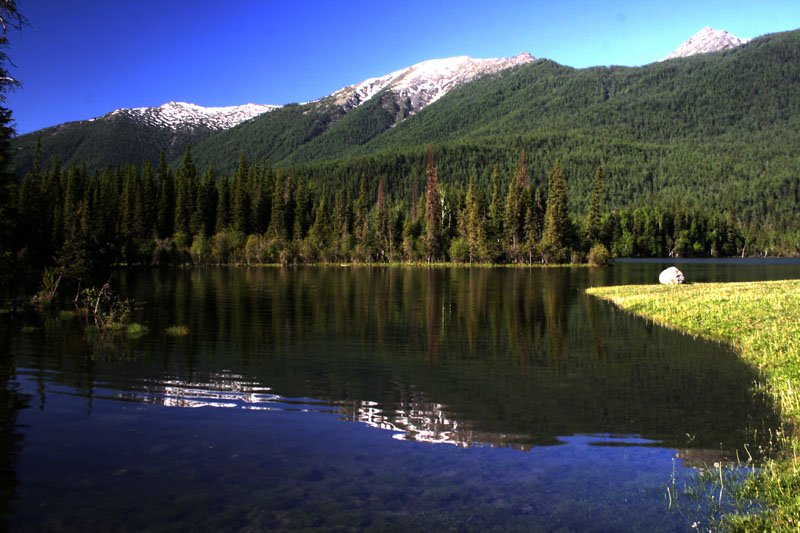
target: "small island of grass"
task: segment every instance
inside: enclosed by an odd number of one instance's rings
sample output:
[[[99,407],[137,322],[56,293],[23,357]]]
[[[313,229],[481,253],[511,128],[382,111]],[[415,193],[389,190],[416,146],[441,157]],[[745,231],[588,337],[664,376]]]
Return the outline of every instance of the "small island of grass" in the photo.
[[[188,336],[189,332],[189,327],[185,325],[172,325],[166,329],[166,335],[173,337],[181,337]]]
[[[780,456],[770,461],[761,472],[746,484],[745,490],[765,503],[769,509],[756,516],[729,516],[726,523],[735,530],[751,531],[798,530],[800,525],[800,433],[797,426],[800,419],[800,318],[800,280],[742,283],[710,283],[673,286],[625,286],[589,288],[587,293],[610,301],[623,309],[667,327],[732,345],[743,359],[757,367],[781,412],[786,438]]]

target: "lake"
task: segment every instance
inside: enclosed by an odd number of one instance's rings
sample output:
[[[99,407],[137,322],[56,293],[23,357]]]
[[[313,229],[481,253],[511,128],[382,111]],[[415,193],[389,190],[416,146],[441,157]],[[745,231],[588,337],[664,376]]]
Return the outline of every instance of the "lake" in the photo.
[[[133,320],[149,328],[140,338],[87,335],[71,313],[0,315],[2,334],[2,476],[0,511],[4,527],[19,531],[132,530],[362,530],[685,531],[717,512],[716,490],[696,499],[696,468],[748,457],[780,423],[772,402],[759,392],[759,377],[726,347],[665,330],[583,294],[587,286],[655,282],[665,262],[621,262],[611,268],[232,268],[117,271],[115,288],[136,303]],[[678,264],[689,282],[800,278],[798,262],[687,262]],[[188,325],[189,335],[175,338],[164,333],[172,325]]]

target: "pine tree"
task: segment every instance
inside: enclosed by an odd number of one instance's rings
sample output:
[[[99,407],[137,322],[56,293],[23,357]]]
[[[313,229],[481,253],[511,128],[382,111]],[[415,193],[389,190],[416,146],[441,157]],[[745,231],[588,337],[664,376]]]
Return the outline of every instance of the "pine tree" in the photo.
[[[192,218],[192,232],[195,234],[200,234],[206,237],[212,235],[216,227],[216,219],[218,203],[218,193],[214,173],[213,166],[206,171],[198,191],[195,211]]]
[[[549,186],[544,228],[541,245],[545,262],[552,263],[559,263],[568,261],[568,242],[570,230],[570,222],[568,214],[567,193],[566,181],[560,167],[560,161],[556,161],[556,168],[551,172],[549,179]]]
[[[601,204],[605,178],[602,165],[597,168],[593,183],[593,192],[589,212],[587,219],[586,233],[585,238],[590,246],[596,242],[599,238],[602,230],[601,221]]]
[[[347,192],[339,188],[334,195],[334,208],[332,218],[333,233],[332,238],[333,242],[331,248],[335,249],[337,256],[341,259],[346,259],[346,255],[351,247],[353,221],[352,204],[351,194],[348,188]]]
[[[465,203],[460,217],[461,235],[466,241],[469,247],[469,261],[471,262],[491,260],[487,244],[487,238],[484,220],[481,211],[480,203],[474,187],[474,180],[470,179],[465,199]]]
[[[262,161],[253,177],[251,181],[251,231],[256,234],[261,234],[265,233],[268,227],[271,216],[271,199],[274,176],[272,169],[266,166],[266,161]]]
[[[311,192],[305,179],[301,176],[298,180],[294,195],[294,206],[293,237],[298,240],[302,240],[306,236],[311,223],[311,217],[313,204],[311,198]]]
[[[285,218],[285,197],[284,190],[285,184],[279,171],[275,176],[275,183],[273,189],[271,207],[271,218],[268,233],[270,237],[279,241],[285,241],[287,237]]]
[[[158,199],[157,216],[157,234],[159,238],[164,239],[172,235],[174,230],[175,190],[174,178],[167,164],[165,152],[162,149],[158,167],[158,183],[160,191]]]
[[[234,177],[232,195],[233,202],[232,213],[232,223],[235,230],[247,235],[250,231],[250,189],[248,182],[250,173],[248,164],[243,152],[240,152],[238,169]]]
[[[725,242],[723,245],[723,254],[727,256],[732,256],[737,255],[738,249],[738,241],[740,240],[736,226],[733,212],[733,208],[729,206],[727,210],[725,229]]]
[[[523,149],[519,166],[515,175],[515,179],[510,183],[505,205],[505,215],[504,222],[507,248],[509,252],[510,259],[514,262],[518,262],[520,246],[523,239],[524,227],[524,219],[526,212],[527,199],[525,193],[527,183],[525,163],[526,155],[525,150]]]
[[[425,229],[424,245],[428,262],[434,262],[439,260],[441,256],[441,225],[440,200],[438,186],[438,174],[433,162],[432,146],[429,146],[428,153],[428,159],[426,175],[426,196]]]
[[[149,161],[145,161],[142,166],[141,195],[141,210],[138,214],[137,223],[137,230],[140,238],[151,238],[155,234],[158,209],[158,199],[155,169]]]
[[[526,210],[525,225],[525,237],[526,241],[525,246],[529,264],[533,262],[533,257],[538,253],[544,227],[545,209],[543,196],[541,188],[537,187],[533,196],[533,201],[529,203]]]
[[[20,222],[16,204],[17,194],[17,178],[8,167],[10,156],[10,142],[14,133],[11,110],[5,107],[7,91],[20,84],[8,75],[6,64],[10,61],[4,50],[8,45],[8,29],[20,30],[28,22],[17,10],[16,1],[12,0],[0,3],[0,19],[2,23],[2,35],[0,35],[0,105],[0,131],[0,290],[4,289],[15,267],[14,252],[23,245],[19,238],[21,233],[17,230]]]
[[[185,151],[182,165],[176,177],[175,184],[176,191],[175,208],[175,216],[174,229],[176,233],[181,232],[187,235],[191,234],[190,227],[191,219],[196,207],[196,197],[198,186],[198,172],[191,158],[190,148],[187,146]]]
[[[315,248],[323,252],[330,249],[331,224],[326,203],[326,195],[323,193],[314,211],[315,216],[314,221],[309,230],[308,237]]]
[[[380,257],[383,261],[388,261],[390,257],[392,248],[392,236],[391,232],[389,211],[386,205],[385,194],[385,177],[381,176],[378,186],[376,208],[376,222],[375,239]]]
[[[500,191],[499,175],[497,165],[495,165],[492,174],[492,193],[491,202],[489,206],[487,224],[487,240],[492,262],[499,258],[502,247],[501,241],[503,233],[503,200]]]
[[[358,244],[367,245],[367,238],[369,231],[369,203],[367,186],[365,176],[362,174],[360,181],[358,198],[356,200],[354,211],[354,235]]]
[[[224,231],[231,223],[231,180],[227,177],[223,176],[219,181],[217,185],[218,194],[217,195],[216,217],[215,232],[218,233]]]

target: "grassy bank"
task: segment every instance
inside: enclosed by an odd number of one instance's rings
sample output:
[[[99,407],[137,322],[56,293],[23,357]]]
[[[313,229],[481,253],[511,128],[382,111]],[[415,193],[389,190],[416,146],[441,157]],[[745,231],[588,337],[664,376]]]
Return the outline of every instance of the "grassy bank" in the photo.
[[[797,531],[800,527],[800,387],[800,280],[766,282],[693,284],[678,286],[627,286],[590,288],[587,293],[611,301],[621,308],[665,326],[691,334],[727,343],[733,346],[743,358],[759,369],[780,410],[785,426],[782,433],[785,437],[781,455],[767,464],[760,474],[746,483],[745,491],[767,503],[769,510],[757,516],[743,517],[728,517],[727,525],[737,530],[754,531]]]

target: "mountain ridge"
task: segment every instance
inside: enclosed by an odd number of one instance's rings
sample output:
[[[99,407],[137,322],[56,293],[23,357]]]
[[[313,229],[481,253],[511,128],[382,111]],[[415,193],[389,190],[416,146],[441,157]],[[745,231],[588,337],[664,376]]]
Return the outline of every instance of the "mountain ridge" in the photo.
[[[724,30],[716,30],[707,25],[683,43],[674,51],[659,61],[664,61],[676,58],[716,52],[737,47],[750,42],[750,39],[741,39]]]
[[[557,70],[585,80],[580,83],[600,84],[601,100],[607,100],[615,94],[613,71],[650,72],[658,62],[640,67],[593,67],[607,73],[591,79],[582,74],[594,69],[573,69],[545,59],[537,59],[525,52],[509,58],[473,59],[466,56],[425,61],[380,77],[370,78],[308,103],[279,106],[248,105],[219,108],[205,108],[192,104],[172,102],[156,108],[119,109],[92,120],[63,124],[19,137],[14,140],[16,155],[14,163],[20,175],[30,169],[36,136],[43,139],[43,161],[56,157],[65,164],[86,162],[89,168],[103,168],[106,164],[119,165],[145,159],[155,162],[162,149],[175,164],[190,144],[199,164],[214,163],[217,170],[229,173],[240,151],[255,160],[265,159],[269,164],[292,165],[368,153],[388,144],[378,139],[389,136],[397,138],[396,126],[403,124],[402,130],[427,128],[428,117],[412,126],[405,123],[432,105],[452,98],[453,90],[472,85],[479,79],[507,74],[518,69],[539,65],[540,76],[550,76]],[[543,88],[528,102],[522,101],[506,112],[530,118],[540,112],[535,108],[549,109],[551,102],[562,97],[559,92]],[[483,108],[466,110],[461,117],[446,118],[453,125],[443,129],[442,121],[425,137],[427,142],[439,142],[454,139],[460,124],[486,113]],[[235,118],[215,123],[206,119],[209,115],[246,109]],[[660,73],[657,79],[648,83],[670,83],[669,78]],[[482,128],[488,132],[497,128],[488,122]],[[717,34],[716,30],[706,28],[697,33]],[[688,61],[692,57],[680,57],[667,62]],[[510,95],[500,92],[496,98],[505,99]],[[536,76],[525,83],[538,83]],[[634,85],[625,90],[641,90]]]
[[[220,107],[205,107],[189,103],[172,101],[157,107],[123,108],[115,110],[105,115],[88,120],[91,121],[103,120],[118,116],[125,115],[152,126],[177,130],[187,130],[192,131],[202,127],[217,131],[230,128],[261,114],[276,109],[282,106],[255,104],[249,103],[244,105]]]

